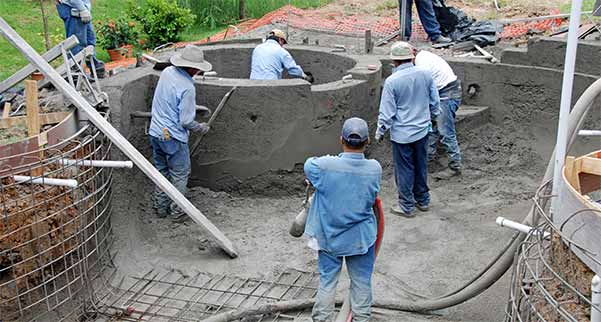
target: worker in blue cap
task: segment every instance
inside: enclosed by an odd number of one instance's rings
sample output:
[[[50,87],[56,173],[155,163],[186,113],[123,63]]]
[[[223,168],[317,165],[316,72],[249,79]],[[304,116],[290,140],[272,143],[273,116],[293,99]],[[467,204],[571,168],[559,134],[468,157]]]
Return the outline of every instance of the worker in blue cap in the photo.
[[[307,178],[315,188],[314,199],[308,214],[305,230],[305,235],[309,237],[309,246],[318,251],[318,269],[320,276],[319,288],[312,314],[313,322],[333,321],[336,287],[344,259],[351,280],[350,287],[350,301],[354,322],[365,322],[370,320],[372,299],[371,280],[375,258],[375,245],[377,234],[377,223],[373,207],[380,189],[382,170],[378,161],[365,158],[364,151],[369,142],[368,124],[360,118],[350,118],[344,122],[340,139],[343,152],[337,156],[310,157],[305,163],[304,170]]]

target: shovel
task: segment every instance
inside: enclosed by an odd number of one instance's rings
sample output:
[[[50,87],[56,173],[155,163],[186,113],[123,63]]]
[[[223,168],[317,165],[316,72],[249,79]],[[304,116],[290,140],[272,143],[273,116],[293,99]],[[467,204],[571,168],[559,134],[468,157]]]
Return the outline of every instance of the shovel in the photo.
[[[231,96],[233,92],[237,89],[237,86],[234,86],[231,90],[226,93],[220,102],[218,106],[207,123],[209,127],[211,127],[216,118],[227,102]],[[205,132],[205,134],[201,134],[197,141],[196,142],[192,147],[190,155],[194,155],[197,150],[198,149],[203,138],[206,134]]]

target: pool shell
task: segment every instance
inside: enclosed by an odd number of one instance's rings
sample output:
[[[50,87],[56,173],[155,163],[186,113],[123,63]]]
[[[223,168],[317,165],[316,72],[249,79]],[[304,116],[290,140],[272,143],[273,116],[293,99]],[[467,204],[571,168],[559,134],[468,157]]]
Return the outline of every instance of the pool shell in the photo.
[[[192,158],[192,172],[189,185],[201,185],[212,189],[229,191],[244,190],[262,193],[269,189],[278,177],[277,173],[291,171],[303,163],[306,158],[313,155],[337,153],[340,148],[339,138],[342,121],[355,115],[370,120],[376,119],[381,80],[380,60],[374,56],[352,56],[331,53],[330,50],[307,47],[291,47],[290,51],[299,64],[313,71],[317,80],[327,82],[313,85],[301,79],[263,80],[248,80],[250,55],[254,45],[203,46],[206,59],[211,62],[219,77],[196,78],[197,103],[214,109],[227,91],[234,86],[238,87],[217,118],[210,131],[204,138],[198,151]],[[111,104],[116,115],[114,120],[120,120],[120,129],[140,148],[148,153],[144,128],[149,121],[129,118],[132,111],[149,111],[152,103],[152,96],[161,73],[146,67],[126,72],[111,78],[105,86],[111,98]],[[193,133],[190,138],[191,145],[199,138]],[[352,79],[342,80],[343,75],[352,75]]]

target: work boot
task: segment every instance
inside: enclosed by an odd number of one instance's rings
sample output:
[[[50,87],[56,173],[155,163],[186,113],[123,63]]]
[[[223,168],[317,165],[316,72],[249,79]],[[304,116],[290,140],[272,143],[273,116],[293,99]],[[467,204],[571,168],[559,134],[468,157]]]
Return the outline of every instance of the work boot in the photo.
[[[447,44],[452,42],[452,39],[449,38],[441,35],[434,39],[432,39],[432,44]]]
[[[407,211],[403,210],[400,206],[396,205],[391,207],[391,210],[393,214],[399,216],[409,218],[415,217],[415,211]]]
[[[429,206],[428,204],[424,205],[416,204],[416,208],[421,211],[424,212],[430,211],[429,210]]]
[[[455,175],[459,175],[461,174],[461,170],[462,166],[460,161],[450,161],[449,164],[449,169],[454,172]]]

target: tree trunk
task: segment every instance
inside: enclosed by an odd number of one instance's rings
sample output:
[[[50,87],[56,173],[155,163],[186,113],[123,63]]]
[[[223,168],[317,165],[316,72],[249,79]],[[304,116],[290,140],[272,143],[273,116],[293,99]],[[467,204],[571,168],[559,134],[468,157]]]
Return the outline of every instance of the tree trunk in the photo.
[[[245,13],[245,1],[243,0],[239,0],[239,20],[241,20],[245,19],[246,14]]]
[[[51,46],[50,39],[48,21],[48,17],[46,14],[44,3],[44,0],[39,0],[40,2],[40,6],[42,15],[44,34],[46,51],[50,50]]]

